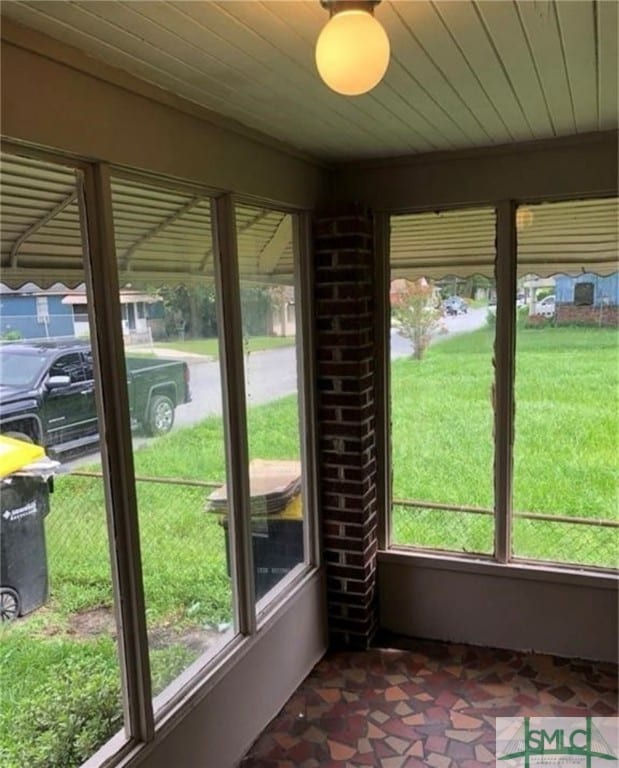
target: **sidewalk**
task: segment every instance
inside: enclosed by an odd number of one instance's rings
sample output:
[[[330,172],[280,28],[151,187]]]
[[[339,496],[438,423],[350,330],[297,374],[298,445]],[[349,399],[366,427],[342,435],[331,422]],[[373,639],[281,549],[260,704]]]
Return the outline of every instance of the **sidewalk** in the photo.
[[[150,344],[134,345],[126,348],[126,352],[129,356],[132,351],[136,353],[146,353],[149,355],[153,355],[157,358],[180,360],[190,363],[203,362],[211,362],[217,359],[212,355],[204,355],[183,350],[160,347]]]

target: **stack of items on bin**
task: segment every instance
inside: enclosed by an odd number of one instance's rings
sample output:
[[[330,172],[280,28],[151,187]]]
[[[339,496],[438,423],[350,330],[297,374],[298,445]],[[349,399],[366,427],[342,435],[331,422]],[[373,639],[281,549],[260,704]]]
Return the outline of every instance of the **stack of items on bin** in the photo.
[[[2,621],[11,620],[31,612],[45,603],[48,598],[48,576],[44,521],[49,511],[49,495],[53,487],[53,478],[59,463],[48,458],[41,446],[0,434],[0,617]]]
[[[303,561],[303,536],[301,490],[301,464],[297,461],[278,461],[254,459],[249,466],[251,527],[256,595],[259,599],[297,564]],[[228,561],[228,572],[230,574],[227,488],[225,484],[209,496],[208,511],[221,514],[220,521],[225,530]]]

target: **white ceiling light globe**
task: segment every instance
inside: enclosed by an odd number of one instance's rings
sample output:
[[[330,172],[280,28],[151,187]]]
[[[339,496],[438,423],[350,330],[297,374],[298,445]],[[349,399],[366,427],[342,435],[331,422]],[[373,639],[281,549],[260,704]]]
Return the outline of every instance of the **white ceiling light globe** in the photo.
[[[531,226],[533,222],[533,213],[531,209],[525,206],[522,206],[517,209],[516,216],[516,228],[519,232]]]
[[[340,11],[332,16],[321,32],[317,41],[315,54],[317,68],[321,77],[330,88],[340,94],[352,96],[368,92],[378,84],[384,75],[388,66],[390,53],[389,39],[381,24],[368,12],[361,10]]]

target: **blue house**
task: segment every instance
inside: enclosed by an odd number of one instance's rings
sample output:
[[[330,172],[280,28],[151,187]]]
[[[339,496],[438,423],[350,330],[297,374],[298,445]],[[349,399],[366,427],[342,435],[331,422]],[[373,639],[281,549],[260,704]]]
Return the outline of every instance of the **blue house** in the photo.
[[[593,273],[584,273],[576,277],[561,275],[556,276],[555,281],[556,311],[556,324],[577,323],[604,325],[616,325],[619,317],[619,272],[606,276],[600,276]]]
[[[558,275],[555,279],[555,292],[557,304],[575,304],[583,306],[589,304],[595,306],[617,306],[619,302],[619,273],[616,272],[608,276],[601,276],[591,273],[584,273],[575,278],[564,275]]]
[[[34,284],[27,284],[15,291],[0,283],[0,339],[39,339],[65,337],[73,337],[75,333],[72,307],[62,302],[68,291],[64,286],[43,291]]]

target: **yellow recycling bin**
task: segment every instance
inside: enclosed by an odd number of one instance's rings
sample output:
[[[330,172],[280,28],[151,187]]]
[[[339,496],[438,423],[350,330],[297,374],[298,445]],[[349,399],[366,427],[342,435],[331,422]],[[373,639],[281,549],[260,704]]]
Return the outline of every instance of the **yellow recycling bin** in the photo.
[[[5,477],[46,456],[44,447],[0,434],[0,477]]]

